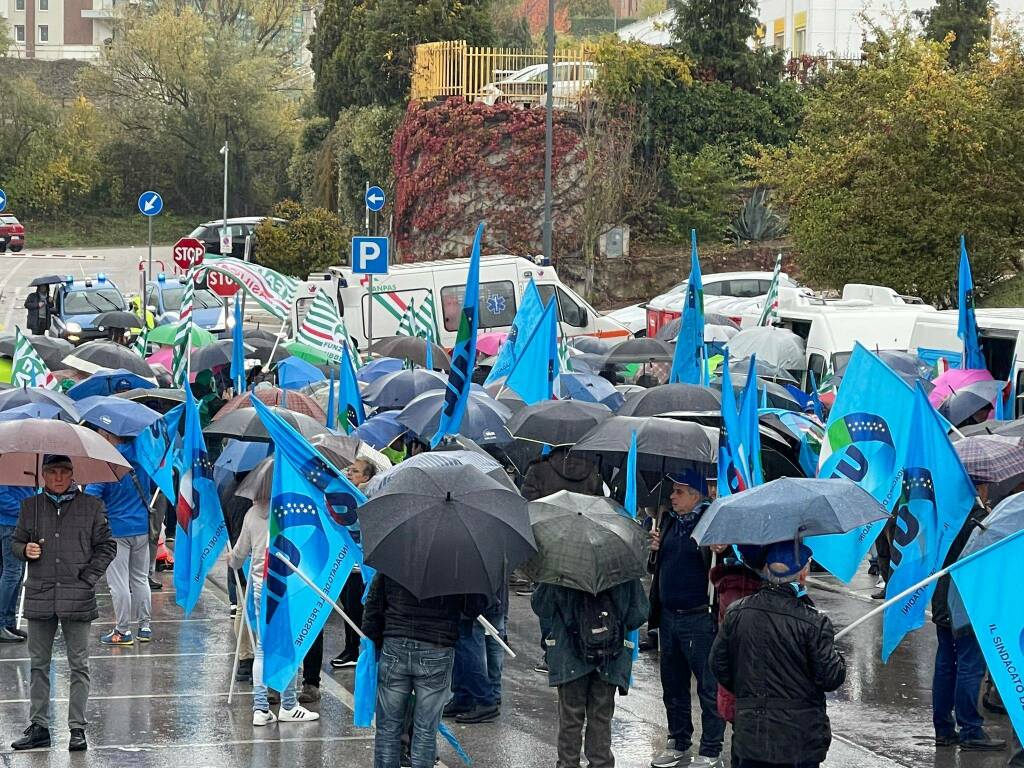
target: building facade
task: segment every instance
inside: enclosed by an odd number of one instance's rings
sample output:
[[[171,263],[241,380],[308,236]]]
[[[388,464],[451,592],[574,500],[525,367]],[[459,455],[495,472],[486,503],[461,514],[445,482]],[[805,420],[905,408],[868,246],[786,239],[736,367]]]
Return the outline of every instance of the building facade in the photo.
[[[0,0],[0,14],[6,18],[12,43],[7,55],[20,58],[49,60],[66,59],[91,60],[97,58],[105,40],[110,38],[117,3],[126,0]]]

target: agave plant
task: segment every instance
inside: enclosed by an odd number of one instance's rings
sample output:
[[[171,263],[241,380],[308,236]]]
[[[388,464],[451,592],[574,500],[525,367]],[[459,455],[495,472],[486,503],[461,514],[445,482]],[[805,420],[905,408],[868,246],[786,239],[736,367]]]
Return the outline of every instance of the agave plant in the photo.
[[[773,211],[768,199],[768,190],[762,186],[757,186],[743,208],[728,229],[737,241],[757,242],[774,240],[783,235],[787,228],[788,223],[785,217]]]

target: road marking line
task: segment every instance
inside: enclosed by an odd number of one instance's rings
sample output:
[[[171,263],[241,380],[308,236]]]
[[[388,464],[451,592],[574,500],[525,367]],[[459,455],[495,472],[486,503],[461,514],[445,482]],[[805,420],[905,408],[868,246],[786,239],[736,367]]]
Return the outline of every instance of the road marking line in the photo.
[[[198,693],[194,692],[180,693],[150,694],[140,694],[96,696],[90,694],[89,701],[126,700],[149,699],[220,698],[227,698],[228,691],[215,693]],[[0,700],[0,705],[13,704],[28,704],[32,700],[27,699],[6,699]],[[237,690],[234,694],[242,696],[253,696],[252,691]],[[68,702],[68,697],[51,697],[51,701],[60,702]]]
[[[849,738],[837,733],[833,732],[832,736],[836,740],[841,742],[855,749],[880,760],[886,761],[894,766],[907,766],[907,768],[911,768],[911,765],[894,759],[886,755],[881,754],[870,749],[856,742]]]
[[[133,659],[162,658],[171,658],[201,656],[208,657],[225,656],[234,657],[233,651],[226,652],[199,652],[163,653],[113,654],[94,655],[87,657],[91,660],[119,660],[128,658]],[[27,662],[31,660],[29,657],[19,657],[15,658],[0,658],[0,663]],[[53,661],[66,661],[66,659],[57,658]]]
[[[374,738],[369,735],[364,736],[354,735],[352,736],[316,736],[285,738],[250,739],[199,743],[136,744],[124,745],[88,745],[91,751],[101,750],[122,751],[134,752],[139,751],[151,751],[171,749],[205,749],[221,747],[268,744],[315,742],[325,743],[336,742],[364,741]],[[11,750],[0,751],[2,755],[17,754]]]
[[[4,290],[9,282],[27,261],[26,257],[19,257],[18,262],[11,267],[6,277],[0,281],[0,298],[5,298]],[[5,316],[3,327],[7,329],[10,325],[16,307],[15,303],[17,295],[16,291],[14,295],[10,299],[12,303]]]

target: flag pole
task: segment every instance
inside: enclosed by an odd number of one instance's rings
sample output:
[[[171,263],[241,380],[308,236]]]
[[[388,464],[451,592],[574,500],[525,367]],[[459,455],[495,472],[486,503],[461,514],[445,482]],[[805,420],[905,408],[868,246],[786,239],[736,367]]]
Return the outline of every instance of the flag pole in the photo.
[[[245,589],[242,584],[237,570],[231,569],[238,592],[241,597],[240,605],[238,606],[242,611],[242,619],[246,633],[248,634],[251,646],[254,653],[256,648],[254,637],[249,621]],[[243,631],[239,631],[237,637],[228,695],[228,703],[231,703],[236,680],[237,671],[240,661],[240,648]]]
[[[367,637],[360,627],[356,625],[343,609],[338,604],[329,597],[303,573],[281,552],[275,551],[273,555],[282,562],[297,575],[324,600],[331,606],[354,632],[361,638]]]
[[[496,628],[486,619],[482,615],[478,615],[477,620],[483,627],[487,635],[491,636],[510,658],[516,658],[516,654],[512,650],[500,636]]]

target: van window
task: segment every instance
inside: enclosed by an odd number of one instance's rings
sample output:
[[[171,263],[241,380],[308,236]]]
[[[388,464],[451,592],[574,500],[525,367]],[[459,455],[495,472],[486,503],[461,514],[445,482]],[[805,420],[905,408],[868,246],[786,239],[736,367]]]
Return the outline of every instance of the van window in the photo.
[[[497,327],[510,326],[516,314],[516,302],[513,281],[498,281],[479,284],[479,327],[483,329]],[[465,296],[465,285],[443,286],[440,291],[444,326],[447,331],[458,331],[459,317]]]
[[[296,316],[297,326],[301,326],[305,319],[314,300],[314,298],[299,298],[296,303]]]
[[[550,284],[543,284],[537,286],[541,298],[546,306],[553,294],[558,296],[558,313],[560,322],[576,328],[585,328],[589,319],[585,310],[578,304],[574,298],[563,289]]]
[[[808,363],[808,370],[814,373],[815,381],[820,384],[825,376],[826,361],[823,355],[815,353],[810,355]],[[812,388],[811,381],[809,374],[806,378],[805,388],[805,392],[810,393]]]
[[[1019,396],[1024,392],[1024,368],[1016,376],[1014,393],[1012,393],[1013,413],[1014,418],[1019,418],[1024,410]]]
[[[753,298],[761,295],[765,292],[759,289],[759,281],[755,279],[740,279],[738,280],[729,280],[729,286],[728,295],[737,298]]]
[[[723,288],[727,285],[727,281],[720,281],[716,282],[713,282],[703,287],[703,292],[705,296],[719,296],[723,295]]]
[[[987,367],[994,379],[1006,381],[1009,376],[1017,339],[992,336],[988,336],[982,331],[980,341],[983,355],[986,361]]]

